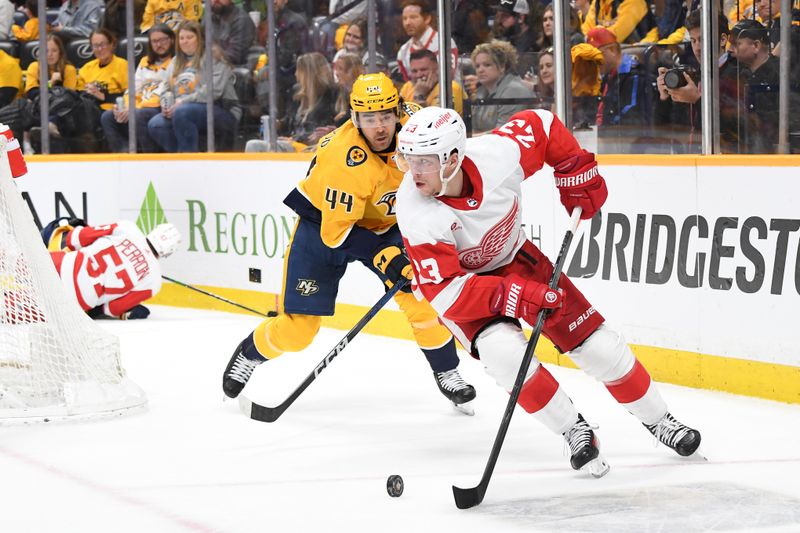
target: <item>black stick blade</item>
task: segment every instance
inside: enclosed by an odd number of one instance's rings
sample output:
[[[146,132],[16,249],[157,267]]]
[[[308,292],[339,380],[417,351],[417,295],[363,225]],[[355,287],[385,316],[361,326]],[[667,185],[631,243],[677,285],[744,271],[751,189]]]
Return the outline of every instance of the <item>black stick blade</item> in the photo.
[[[480,504],[484,497],[486,488],[479,485],[477,487],[465,489],[454,486],[452,486],[456,507],[460,509],[467,509]]]
[[[283,411],[280,407],[272,408],[255,404],[244,395],[240,395],[238,399],[240,410],[246,415],[252,419],[257,421],[268,422],[273,422],[279,418]]]

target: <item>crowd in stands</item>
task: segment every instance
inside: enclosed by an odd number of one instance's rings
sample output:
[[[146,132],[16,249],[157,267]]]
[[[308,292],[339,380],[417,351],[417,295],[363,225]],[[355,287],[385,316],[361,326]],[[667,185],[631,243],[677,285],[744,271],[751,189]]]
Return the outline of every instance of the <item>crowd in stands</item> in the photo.
[[[277,146],[278,151],[313,151],[319,139],[349,119],[349,94],[354,80],[372,67],[391,76],[404,100],[423,106],[441,105],[439,42],[434,0],[376,0],[377,55],[368,54],[367,0],[212,0],[210,17],[203,14],[203,0],[134,0],[134,35],[127,36],[125,0],[47,0],[47,13],[39,13],[37,0],[0,0],[0,121],[11,125],[28,154],[42,151],[38,43],[40,27],[45,24],[49,112],[46,122],[51,152],[128,152],[130,119],[135,116],[137,152],[190,152],[206,150],[207,98],[213,98],[215,150],[269,151],[260,131],[262,116],[270,113],[270,86],[275,85]],[[600,153],[699,153],[701,144],[701,37],[700,0],[574,0],[567,10],[572,94],[571,127],[594,133]],[[555,111],[554,10],[546,0],[458,0],[453,3],[452,42],[448,54],[452,67],[451,105],[464,116],[474,136],[504,124],[516,111],[533,107]],[[793,58],[789,75],[790,110],[800,103],[800,1],[795,2],[789,39],[780,36],[780,0],[719,0],[719,111],[720,145],[722,153],[776,153],[778,140],[779,54],[789,46]],[[276,62],[267,57],[267,2],[274,2]],[[791,151],[800,151],[800,113],[791,112],[789,124]],[[135,95],[129,97],[127,53],[130,43],[135,43]],[[213,42],[206,43],[203,21],[210,21]]]

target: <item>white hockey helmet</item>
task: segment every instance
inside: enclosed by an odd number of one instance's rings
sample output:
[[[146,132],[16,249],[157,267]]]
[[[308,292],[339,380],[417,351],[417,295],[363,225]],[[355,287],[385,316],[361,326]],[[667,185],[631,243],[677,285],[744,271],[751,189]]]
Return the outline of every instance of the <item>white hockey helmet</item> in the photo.
[[[466,127],[460,115],[453,109],[431,106],[422,109],[412,115],[397,135],[398,167],[407,172],[412,156],[437,155],[440,163],[439,173],[442,184],[442,189],[438,195],[444,194],[447,184],[458,171],[465,156],[466,144]],[[456,167],[449,176],[444,177],[444,169],[454,150],[458,153],[458,161]]]
[[[162,223],[157,226],[147,235],[147,239],[159,258],[163,258],[167,257],[176,251],[179,243],[181,242],[181,236],[177,228],[172,223]]]

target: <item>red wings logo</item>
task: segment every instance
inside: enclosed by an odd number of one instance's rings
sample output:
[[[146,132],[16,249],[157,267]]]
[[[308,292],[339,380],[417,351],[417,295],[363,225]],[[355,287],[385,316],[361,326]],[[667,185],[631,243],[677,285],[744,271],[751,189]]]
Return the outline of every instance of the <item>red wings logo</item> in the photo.
[[[508,214],[506,215],[485,234],[478,246],[464,250],[459,253],[459,260],[462,266],[467,269],[474,270],[483,267],[500,254],[508,241],[516,226],[516,222],[518,213],[518,202],[516,197],[512,206]]]

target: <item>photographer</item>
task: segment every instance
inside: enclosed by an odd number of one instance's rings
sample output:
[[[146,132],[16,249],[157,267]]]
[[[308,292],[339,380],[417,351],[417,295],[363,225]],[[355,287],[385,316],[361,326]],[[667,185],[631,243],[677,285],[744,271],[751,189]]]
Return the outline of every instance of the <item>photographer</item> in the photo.
[[[655,125],[670,126],[674,133],[681,133],[688,138],[686,147],[681,147],[676,151],[700,152],[701,112],[700,100],[701,96],[699,65],[702,53],[701,14],[699,8],[688,15],[686,25],[690,38],[693,56],[687,59],[686,65],[671,69],[664,67],[658,68],[657,87],[660,99],[656,102]],[[720,12],[718,20],[719,34],[719,97],[720,119],[720,145],[722,153],[738,153],[737,95],[739,70],[735,59],[726,52],[730,37],[727,18]]]
[[[779,115],[778,111],[779,89],[779,59],[770,54],[769,34],[765,27],[757,21],[749,19],[738,22],[733,30],[734,44],[737,60],[743,68],[742,111],[742,152],[750,154],[770,154],[777,152]],[[790,109],[796,109],[796,106],[790,104]]]

